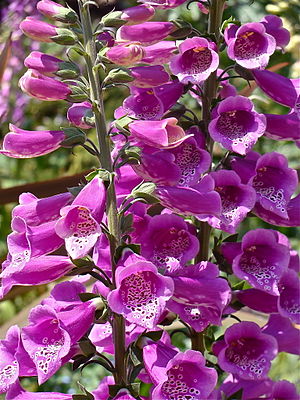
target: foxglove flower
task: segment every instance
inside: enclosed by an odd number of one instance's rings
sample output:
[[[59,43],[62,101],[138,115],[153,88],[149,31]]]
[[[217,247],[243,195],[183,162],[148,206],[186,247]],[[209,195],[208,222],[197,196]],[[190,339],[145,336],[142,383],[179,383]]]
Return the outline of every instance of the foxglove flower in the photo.
[[[185,84],[189,82],[196,84],[200,83],[207,79],[211,73],[217,69],[219,64],[219,57],[215,50],[215,45],[204,38],[195,37],[187,39],[179,45],[179,55],[173,57],[170,62],[170,68],[173,74],[175,74],[181,82]]]
[[[19,383],[20,382],[16,382],[10,389],[7,393],[6,396],[6,400],[72,400],[72,394],[66,394],[54,392],[31,392],[25,391]]]
[[[125,25],[118,29],[117,34],[117,40],[126,41],[139,42],[144,45],[150,45],[158,42],[164,39],[172,33],[176,28],[174,24],[170,22],[145,22],[140,24],[134,25]]]
[[[156,8],[163,9],[168,9],[177,7],[184,3],[187,0],[140,0],[140,2],[148,4]]]
[[[155,385],[152,394],[153,399],[161,400],[170,399],[179,400],[184,397],[189,398],[201,399],[205,400],[213,390],[217,382],[217,372],[213,369],[205,366],[205,359],[200,352],[192,350],[188,350],[183,353],[178,353],[168,361],[163,372],[159,383]]]
[[[276,47],[283,50],[288,44],[290,40],[290,34],[288,30],[284,28],[283,27],[282,19],[275,15],[267,15],[260,21],[265,27],[267,34],[268,34],[274,37],[276,41]]]
[[[283,275],[280,281],[279,286],[279,291],[280,295],[278,299],[278,312],[283,316],[289,318],[293,323],[300,324],[300,281],[297,273],[289,268]]]
[[[236,25],[232,24],[225,30],[225,39],[228,46],[227,51],[228,57],[236,62],[243,67],[249,69],[255,69],[257,68],[262,69],[266,67],[269,61],[270,56],[273,54],[276,48],[276,41],[273,36],[267,33],[264,24],[255,22],[243,24],[240,28]]]
[[[113,63],[124,66],[129,66],[141,61],[145,53],[143,47],[137,42],[130,43],[120,44],[110,48],[106,53],[106,57]]]
[[[162,276],[157,272],[157,268],[151,263],[140,257],[136,257],[124,267],[118,267],[116,273],[116,281],[117,289],[111,291],[108,296],[108,303],[112,310],[117,313],[122,314],[127,321],[141,326],[147,329],[153,329],[158,322],[160,317],[165,309],[166,302],[169,300],[173,293],[173,282],[171,278]]]
[[[168,118],[158,121],[135,121],[129,124],[129,129],[131,133],[131,137],[137,141],[142,145],[146,145],[158,148],[169,148],[176,147],[189,137],[185,133],[183,129],[176,124],[178,123],[177,119],[172,117],[173,118]]]
[[[39,12],[48,17],[57,21],[59,21],[67,23],[74,23],[76,22],[78,18],[76,13],[70,8],[64,7],[57,3],[53,1],[49,0],[42,0],[37,3],[37,8]]]
[[[29,158],[38,157],[52,152],[58,149],[63,141],[65,140],[65,135],[63,131],[52,131],[48,130],[38,131],[30,131],[19,128],[12,124],[9,124],[10,132],[5,135],[2,147],[0,153],[12,158]]]
[[[75,103],[68,109],[67,114],[67,118],[72,125],[74,125],[79,128],[84,129],[89,129],[94,125],[92,122],[93,113],[92,110],[92,106],[90,102],[86,101],[85,102],[79,103]],[[89,122],[88,124],[85,118],[89,118]]]
[[[174,283],[174,294],[167,304],[167,308],[171,311],[179,315],[181,319],[190,325],[194,329],[199,332],[203,331],[210,324],[217,325],[221,325],[221,318],[224,309],[230,301],[231,291],[227,281],[218,277],[219,271],[216,265],[208,262],[202,262],[196,265],[183,267],[171,273]]]
[[[232,266],[234,274],[242,279],[247,280],[254,288],[262,290],[274,295],[279,295],[279,291],[278,287],[279,281],[286,269],[288,268],[290,255],[288,247],[278,243],[278,239],[276,236],[276,231],[265,229],[257,229],[248,232],[244,236],[241,245],[241,253],[234,258]]]
[[[196,256],[199,250],[199,243],[196,237],[190,233],[188,224],[181,218],[172,214],[163,214],[152,217],[148,223],[146,232],[140,237],[141,247],[141,255],[150,261],[163,271],[177,268],[181,265],[185,265],[190,260]]]
[[[272,336],[277,340],[279,352],[285,352],[293,354],[300,355],[299,343],[300,341],[300,333],[299,329],[295,328],[289,319],[284,317],[279,314],[270,314],[267,324],[262,327],[262,332],[268,334]]]
[[[152,65],[163,64],[164,64],[170,61],[170,60],[173,56],[173,54],[177,49],[176,43],[173,41],[161,41],[150,46],[146,46],[144,49],[145,54],[141,61],[141,62]]]
[[[59,218],[60,209],[72,202],[73,197],[70,192],[65,192],[52,196],[44,198],[39,199],[31,193],[22,193],[19,197],[19,204],[12,211],[12,217],[19,217],[23,218],[28,226],[37,226],[44,223],[55,220]]]
[[[248,212],[255,206],[256,196],[255,190],[251,186],[242,184],[240,178],[234,171],[221,170],[216,172],[213,172],[209,175],[215,180],[215,188],[214,190],[218,192],[221,198],[222,204],[222,209],[220,217],[209,217],[205,219],[209,224],[215,228],[217,228],[229,233],[235,233],[238,226],[247,215]]]
[[[147,4],[143,4],[141,5],[135,6],[122,10],[121,19],[121,20],[126,21],[127,25],[131,25],[138,24],[151,20],[155,13],[155,10],[151,5]]]
[[[49,307],[45,305],[33,308],[29,316],[29,325],[23,328],[21,335],[25,350],[27,351],[36,366],[39,384],[41,384],[51,377],[62,365],[62,358],[69,353],[71,341],[69,335],[57,317],[57,314]]]
[[[249,380],[258,380],[263,379],[266,377],[271,365],[270,361],[276,357],[278,349],[277,342],[272,336],[262,333],[260,328],[256,323],[244,321],[227,328],[223,341],[218,343],[218,362],[220,366],[224,371],[232,373],[242,379]]]
[[[296,141],[300,140],[299,118],[295,112],[283,115],[271,114],[265,114],[266,118],[266,123],[267,123],[266,127],[265,136],[274,140],[292,140]]]
[[[155,65],[151,66],[146,66],[134,67],[130,68],[130,72],[134,80],[131,84],[136,87],[143,88],[152,88],[158,86],[164,85],[168,82],[170,78],[169,74],[165,71],[164,67],[159,65]]]
[[[80,71],[76,64],[72,63],[73,62],[64,61],[60,59],[50,55],[37,51],[33,51],[24,59],[24,64],[27,68],[35,70],[43,74],[48,76],[52,76],[56,75],[60,77],[67,78],[73,78],[79,75]]]
[[[56,228],[56,233],[65,240],[66,249],[72,258],[80,258],[85,256],[95,244],[101,232],[100,223],[104,214],[105,202],[106,195],[104,185],[101,179],[95,176],[84,188],[75,199],[70,206],[64,207],[61,211],[61,218],[57,221]]]
[[[209,215],[214,215],[219,216],[221,212],[221,200],[219,194],[214,189],[214,182],[212,178],[207,175],[196,185],[191,187],[169,186],[158,186],[155,191],[156,195],[160,199],[160,203],[174,212],[184,215],[191,215],[203,217]]]
[[[227,149],[243,155],[247,153],[254,145],[257,141],[259,137],[263,135],[266,127],[266,119],[264,115],[255,112],[253,103],[248,98],[241,96],[234,96],[224,99],[214,110],[213,118],[208,128],[210,135],[215,141],[219,142]]]
[[[257,203],[254,211],[259,217],[262,210],[263,211],[268,214],[278,216],[284,219],[288,219],[288,214],[287,207],[292,195],[296,189],[298,182],[297,172],[295,170],[288,168],[288,161],[284,155],[275,152],[271,152],[260,157],[257,161],[255,171],[256,173],[249,182],[255,188],[257,195]]]
[[[23,92],[24,92],[30,96],[41,100],[48,101],[65,100],[71,94],[71,90],[68,85],[55,79],[51,77],[46,76],[37,71],[33,70],[29,70],[20,78],[19,84]]]

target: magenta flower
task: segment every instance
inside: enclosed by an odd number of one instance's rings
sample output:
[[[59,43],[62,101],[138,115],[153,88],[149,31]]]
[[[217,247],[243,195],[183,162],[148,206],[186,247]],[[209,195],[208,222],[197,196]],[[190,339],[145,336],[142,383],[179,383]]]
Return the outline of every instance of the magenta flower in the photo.
[[[141,88],[151,88],[163,85],[167,83],[170,79],[169,75],[166,71],[163,66],[159,65],[154,65],[150,66],[142,66],[130,68],[130,73],[134,79],[131,83],[133,86]]]
[[[117,40],[139,42],[144,45],[150,45],[158,42],[164,39],[176,29],[175,25],[170,22],[156,22],[145,22],[140,24],[134,25],[125,25],[118,29],[117,34]]]
[[[48,101],[65,100],[71,92],[71,90],[68,85],[55,79],[51,77],[46,76],[37,71],[33,70],[28,70],[20,79],[19,84],[23,92],[24,92],[30,96],[41,100]]]
[[[153,329],[159,321],[160,317],[165,309],[166,302],[170,299],[173,293],[173,282],[171,278],[162,276],[157,272],[157,268],[150,262],[140,257],[136,257],[124,267],[118,267],[116,273],[116,281],[117,289],[111,291],[107,298],[109,305],[114,312],[122,314],[127,321],[141,326],[147,329]]]
[[[196,84],[200,83],[207,79],[211,73],[217,69],[219,64],[219,57],[215,50],[215,45],[204,38],[195,37],[187,39],[179,45],[179,55],[173,57],[170,62],[170,68],[173,74],[175,74],[181,82],[185,84],[189,82]]]
[[[9,124],[10,132],[5,135],[0,153],[12,158],[29,158],[38,157],[52,152],[58,149],[63,141],[65,140],[65,135],[63,131],[51,131],[47,130],[39,131],[30,131],[19,128],[12,124]]]
[[[238,226],[251,210],[255,206],[256,196],[255,190],[251,186],[242,184],[240,178],[234,171],[221,170],[219,171],[210,173],[210,176],[215,180],[215,188],[214,190],[218,192],[221,198],[222,204],[222,209],[220,217],[209,217],[205,219],[209,224],[215,228],[217,228],[229,233],[235,233]]]
[[[168,9],[177,7],[184,3],[187,0],[140,0],[140,2],[148,4],[156,8],[163,9]]]
[[[207,175],[196,185],[192,187],[166,186],[158,186],[155,191],[162,205],[176,213],[184,215],[191,215],[205,217],[208,215],[214,215],[219,216],[221,212],[221,200],[219,194],[214,189],[214,182],[212,178]]]
[[[54,392],[31,392],[25,391],[19,383],[20,382],[16,382],[10,389],[7,393],[6,396],[6,400],[72,400],[72,394],[66,394]]]
[[[104,214],[106,194],[104,185],[101,179],[96,177],[86,185],[75,199],[72,204],[61,209],[61,218],[58,220],[55,228],[58,235],[64,239],[66,248],[70,256],[74,259],[84,257],[95,244],[101,233],[100,223]]]
[[[288,168],[288,161],[284,155],[275,152],[271,152],[260,157],[257,161],[255,169],[256,174],[251,179],[249,182],[255,188],[257,195],[257,203],[254,211],[259,217],[262,212],[269,214],[270,218],[278,216],[284,219],[288,219],[288,212],[287,208],[293,194],[296,189],[298,182],[297,172],[295,170]]]
[[[188,350],[183,353],[179,353],[169,360],[166,364],[159,383],[155,385],[152,394],[152,398],[158,400],[163,400],[170,399],[179,400],[184,398],[198,399],[205,400],[213,390],[217,382],[217,372],[212,368],[205,367],[205,359],[200,352],[192,350]],[[157,362],[161,360],[158,358]]]
[[[26,19],[21,22],[20,27],[24,34],[32,39],[44,42],[52,42],[51,38],[56,36],[58,28],[55,26],[28,16]]]
[[[235,61],[244,68],[251,69],[255,69],[257,68],[262,69],[266,67],[269,61],[270,56],[273,54],[276,48],[276,41],[273,36],[267,33],[264,24],[262,23],[253,22],[244,24],[240,27],[231,23],[225,31],[225,39],[228,46],[227,51],[228,57]]]
[[[59,217],[60,209],[67,205],[72,201],[73,197],[70,192],[65,192],[67,193],[62,193],[49,197],[39,199],[31,193],[22,193],[19,198],[19,204],[12,211],[12,217],[19,217],[23,218],[26,222],[28,226],[35,226],[58,219]]]
[[[289,318],[293,323],[300,324],[300,281],[298,275],[294,270],[289,269],[285,271],[279,283],[279,291],[280,295],[278,299],[278,312],[283,316]]]
[[[151,218],[147,226],[147,231],[138,239],[141,243],[141,255],[151,262],[164,272],[178,268],[180,265],[184,265],[190,260],[196,256],[199,250],[199,243],[196,237],[191,233],[191,229],[187,223],[181,218],[172,214],[164,214],[160,215],[157,215]]]
[[[167,308],[171,311],[179,315],[179,317],[194,329],[199,332],[203,331],[210,324],[217,325],[221,325],[221,320],[223,312],[230,300],[231,296],[231,290],[226,280],[218,277],[219,273],[218,267],[214,264],[207,262],[202,262],[199,264],[183,267],[171,274],[174,282],[174,294],[167,304]]]
[[[130,43],[120,44],[110,48],[106,53],[106,57],[113,63],[124,66],[128,66],[133,65],[138,62],[143,58],[145,53],[143,48],[140,44],[135,42]]]
[[[129,128],[131,133],[131,137],[137,141],[142,145],[146,145],[151,146],[157,148],[169,148],[176,147],[189,137],[180,126],[177,125],[178,122],[177,119],[172,117],[173,118],[168,118],[158,121],[135,121],[129,124]]]
[[[272,336],[277,340],[279,352],[285,352],[293,354],[300,355],[299,343],[300,341],[300,332],[292,323],[289,319],[284,317],[279,314],[270,314],[267,324],[262,327],[262,332],[268,334]]]
[[[52,76],[56,75],[59,76],[61,75],[61,71],[67,71],[75,77],[80,73],[79,68],[73,63],[64,61],[60,59],[50,55],[37,51],[33,51],[24,59],[24,64],[27,68],[32,69],[41,73],[45,75]],[[71,77],[70,75],[67,77]]]
[[[57,3],[53,1],[49,0],[42,0],[37,3],[37,10],[44,15],[55,20],[67,23],[73,23],[77,21],[77,15],[72,9],[64,7]]]
[[[268,34],[274,37],[276,41],[276,47],[283,50],[288,44],[290,40],[290,34],[288,30],[284,28],[283,27],[282,19],[279,17],[275,15],[267,15],[260,21],[265,27],[267,35]]]
[[[247,280],[254,288],[262,290],[274,295],[279,295],[279,289],[278,287],[279,281],[286,269],[288,268],[290,256],[288,247],[282,244],[278,243],[278,239],[275,231],[266,229],[257,229],[248,232],[243,236],[241,247],[241,253],[234,258],[232,266],[234,274],[240,278]]]
[[[121,20],[127,21],[127,25],[131,25],[138,24],[151,20],[155,13],[155,10],[151,5],[147,4],[143,4],[141,5],[135,6],[122,10]]]
[[[300,140],[299,122],[299,118],[295,112],[287,114],[282,115],[272,114],[265,114],[267,126],[264,135],[270,139],[282,141],[283,140],[293,140],[295,141]]]
[[[278,348],[276,340],[272,336],[262,333],[260,328],[256,323],[243,321],[228,328],[225,333],[224,340],[218,343],[219,348],[218,357],[218,362],[220,366],[224,371],[232,373],[242,379],[249,380],[259,380],[265,378],[271,366],[270,361],[276,357]]]
[[[39,384],[41,384],[50,378],[62,365],[62,358],[68,354],[70,349],[70,336],[61,324],[55,312],[49,307],[45,305],[33,308],[29,316],[29,325],[23,328],[21,335],[25,350],[27,351],[36,366]]]
[[[67,118],[72,125],[74,125],[79,128],[84,129],[89,129],[94,125],[86,123],[85,117],[89,117],[89,118],[93,116],[92,107],[91,103],[87,101],[84,101],[86,102],[72,104],[69,108],[67,112]]]
[[[141,62],[152,65],[163,64],[164,64],[170,61],[170,60],[173,56],[173,54],[177,49],[176,43],[173,41],[161,41],[152,45],[144,47],[145,54]]]
[[[227,149],[243,155],[250,151],[260,136],[262,136],[266,127],[266,119],[264,115],[255,112],[253,103],[248,98],[241,96],[233,96],[225,99],[215,108],[213,118],[208,127],[211,138],[220,143]]]

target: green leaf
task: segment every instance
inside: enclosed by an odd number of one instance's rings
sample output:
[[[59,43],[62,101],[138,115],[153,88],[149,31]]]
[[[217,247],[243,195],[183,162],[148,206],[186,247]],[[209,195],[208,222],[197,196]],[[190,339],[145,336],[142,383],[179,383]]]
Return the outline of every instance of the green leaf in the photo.
[[[92,293],[80,293],[79,296],[82,302],[86,302],[95,298],[99,298],[100,296],[98,294]]]

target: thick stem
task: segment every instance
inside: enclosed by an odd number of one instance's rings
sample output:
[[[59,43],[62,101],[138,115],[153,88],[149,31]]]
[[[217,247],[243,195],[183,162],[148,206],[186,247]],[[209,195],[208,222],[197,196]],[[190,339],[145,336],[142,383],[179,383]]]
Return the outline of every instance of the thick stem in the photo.
[[[113,165],[111,157],[111,142],[107,132],[107,127],[105,115],[103,97],[101,87],[101,82],[96,68],[94,67],[96,62],[97,54],[93,33],[92,24],[89,7],[83,5],[82,0],[78,0],[84,40],[86,65],[90,88],[92,105],[95,116],[95,124],[99,146],[99,160],[102,168],[113,174]],[[116,266],[114,260],[115,251],[120,242],[120,232],[117,205],[116,194],[113,178],[107,189],[106,200],[106,213],[108,221],[108,226],[111,237],[110,246],[113,287],[115,287],[115,274]],[[127,383],[125,359],[126,348],[125,345],[125,325],[124,318],[118,314],[114,314],[113,325],[113,335],[115,355],[115,383],[119,385],[123,385]]]

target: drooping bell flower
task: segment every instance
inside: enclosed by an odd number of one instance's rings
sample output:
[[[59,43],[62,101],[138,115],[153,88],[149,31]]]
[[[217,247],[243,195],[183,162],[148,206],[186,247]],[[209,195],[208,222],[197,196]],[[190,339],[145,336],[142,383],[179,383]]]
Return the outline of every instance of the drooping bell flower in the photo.
[[[12,287],[16,285],[27,286],[39,285],[51,282],[63,276],[73,268],[75,267],[70,260],[69,257],[49,255],[50,256],[43,256],[31,259],[23,265],[21,270],[10,267],[10,261],[5,261],[2,265],[3,269],[0,276],[2,280],[0,288],[0,298],[7,294]]]
[[[256,112],[252,101],[245,97],[241,96],[233,96],[227,98],[220,102],[218,106],[214,110],[213,118],[208,127],[209,133],[212,139],[220,143],[227,149],[243,155],[250,151],[260,136],[262,136],[265,131],[266,125],[266,119],[264,115]]]
[[[273,385],[271,395],[270,394],[270,399],[292,400],[299,400],[300,398],[296,385],[286,380],[279,380],[281,381],[274,382]]]
[[[113,311],[124,316],[127,322],[134,323],[147,329],[154,329],[165,309],[166,302],[170,299],[173,293],[174,286],[171,278],[162,276],[157,272],[157,268],[150,262],[141,257],[136,256],[132,260],[128,261],[126,266],[118,266],[116,273],[116,286],[118,287],[110,292],[107,299],[110,307]]]
[[[72,204],[61,209],[61,218],[57,221],[56,228],[56,233],[65,240],[66,249],[71,257],[74,259],[84,257],[95,244],[101,233],[100,223],[104,214],[106,194],[104,185],[102,181],[99,177],[95,177],[84,187],[72,203]]]
[[[267,34],[268,34],[274,37],[276,41],[276,47],[283,50],[288,44],[290,40],[290,34],[288,30],[283,27],[283,23],[281,18],[275,15],[266,15],[260,22],[265,26]]]
[[[254,151],[249,151],[246,155],[246,156],[242,158],[240,157],[232,157],[230,160],[230,165],[232,169],[233,170],[240,176],[241,180],[242,183],[247,184],[248,184],[249,180],[255,175],[255,169],[257,160],[262,156],[258,153]]]
[[[289,269],[284,272],[284,273],[279,283],[279,291],[280,295],[278,299],[278,311],[281,315],[290,319],[293,323],[300,324],[300,280],[297,273],[293,270]]]
[[[156,8],[161,9],[169,9],[177,7],[184,3],[187,0],[141,0],[140,2],[148,4]]]
[[[124,66],[128,66],[133,65],[138,62],[143,58],[145,53],[143,48],[139,42],[135,41],[135,42],[130,43],[119,44],[112,47],[106,52],[106,57],[112,62],[116,64]]]
[[[278,352],[285,352],[293,354],[300,355],[299,343],[300,341],[300,330],[295,327],[289,319],[275,313],[270,315],[267,324],[263,326],[262,331],[264,333],[271,335],[276,338],[278,345]]]
[[[19,382],[16,382],[9,390],[6,395],[6,400],[72,400],[72,394],[66,394],[55,392],[31,392],[25,391],[22,387]]]
[[[188,225],[182,218],[172,214],[163,214],[152,217],[148,223],[146,232],[140,237],[141,249],[141,255],[151,262],[164,272],[169,270],[178,268],[181,265],[185,265],[190,260],[196,256],[199,250],[199,242],[195,235],[192,234]]]
[[[234,258],[232,266],[234,274],[240,278],[246,280],[255,288],[265,291],[270,294],[277,296],[279,295],[279,291],[278,284],[283,274],[288,268],[290,256],[288,247],[279,243],[278,244],[278,239],[275,231],[267,229],[257,229],[247,232],[243,237],[241,247],[241,253]]]
[[[79,75],[80,71],[77,65],[73,63],[68,61],[64,61],[56,57],[37,51],[33,51],[25,58],[24,63],[27,68],[35,70],[43,74],[48,76],[52,76],[56,75],[60,77],[67,78],[74,78]]]
[[[146,66],[134,67],[130,68],[130,72],[135,81],[130,82],[133,86],[141,88],[151,88],[165,84],[170,80],[170,77],[162,65],[154,65],[152,66]]]
[[[12,158],[32,158],[41,156],[52,152],[58,149],[66,138],[63,131],[49,131],[51,130],[34,131],[24,130],[10,123],[9,127],[10,131],[5,135],[0,153]]]
[[[19,217],[23,218],[26,222],[28,226],[37,226],[44,223],[52,221],[59,218],[60,209],[72,202],[73,197],[70,192],[65,192],[52,196],[40,199],[31,193],[22,193],[19,197],[19,204],[12,211],[12,217]]]
[[[145,54],[141,61],[141,62],[152,65],[164,64],[170,61],[170,60],[173,56],[173,54],[177,49],[176,43],[173,41],[161,41],[159,42],[149,46],[144,47]]]
[[[189,38],[183,41],[179,46],[179,50],[180,54],[173,57],[170,62],[170,68],[173,74],[175,74],[181,82],[185,84],[189,82],[191,83],[198,84],[207,79],[211,73],[217,69],[219,64],[219,57],[215,50],[215,44],[204,38],[196,37],[192,38]]]
[[[32,359],[37,369],[38,381],[41,384],[50,378],[62,365],[62,358],[69,353],[71,341],[69,335],[62,325],[53,309],[48,306],[40,306],[33,308],[29,316],[29,325],[23,328],[21,335],[24,347]]]
[[[270,215],[270,219],[274,215],[286,219],[288,218],[287,206],[291,199],[291,197],[295,191],[298,183],[297,171],[288,167],[288,161],[284,155],[275,152],[271,152],[261,156],[257,161],[255,170],[256,174],[251,178],[249,182],[254,188],[257,194],[257,200],[254,212],[260,216],[261,210]]]
[[[168,118],[158,121],[135,121],[129,124],[129,129],[131,133],[131,137],[137,141],[142,145],[147,145],[152,147],[165,149],[175,147],[180,144],[189,137],[185,133],[181,127],[177,125],[178,121],[177,119],[172,117],[173,118]]]
[[[243,24],[240,28],[237,25],[231,24],[226,28],[224,36],[225,36],[225,40],[228,46],[227,51],[228,57],[233,60],[243,67],[249,69],[264,69],[268,64],[270,56],[273,54],[276,48],[276,41],[274,37],[267,33],[264,24],[255,22]]]
[[[229,233],[235,233],[238,226],[247,215],[247,213],[251,211],[255,204],[256,198],[256,192],[251,186],[242,184],[240,178],[234,171],[221,170],[219,171],[210,173],[210,176],[215,180],[215,188],[214,190],[218,192],[221,198],[222,204],[222,209],[220,217],[209,217],[205,219],[209,224],[215,228],[217,228]]]
[[[86,102],[72,104],[69,108],[67,112],[67,118],[72,125],[74,125],[79,128],[84,129],[89,129],[94,125],[92,120],[93,116],[92,107],[91,103],[87,101],[84,101]],[[90,119],[88,124],[86,118]]]
[[[19,79],[19,84],[23,92],[30,96],[41,100],[48,101],[65,100],[71,94],[71,90],[68,85],[55,79],[51,77],[46,76],[37,71],[33,70],[29,70]]]
[[[21,341],[20,336],[20,328],[16,325],[9,327],[5,339],[0,341],[0,394],[7,392],[10,388],[14,386],[18,379],[18,376],[32,376],[36,375],[36,369],[34,364],[29,356],[26,352]]]
[[[125,25],[118,29],[117,34],[117,40],[126,41],[139,42],[143,45],[150,45],[158,42],[164,39],[172,33],[177,27],[171,22],[162,22],[158,21],[150,22],[145,22],[140,24],[134,25]]]
[[[135,6],[122,10],[121,19],[121,20],[126,21],[126,24],[129,25],[139,24],[148,21],[153,17],[155,13],[155,9],[149,4],[140,4],[142,5]]]
[[[155,191],[156,195],[160,199],[160,203],[174,212],[184,215],[204,216],[211,215],[220,215],[221,211],[221,200],[219,194],[214,189],[214,181],[208,174],[196,185],[191,187],[169,186],[158,186]]]
[[[76,13],[70,8],[64,7],[61,5],[53,1],[49,0],[42,0],[38,2],[36,6],[38,11],[44,15],[52,19],[66,23],[74,23],[76,22],[78,18]]]
[[[32,17],[25,17],[27,18],[20,23],[20,28],[25,35],[32,39],[42,42],[54,42],[59,44],[70,45],[75,44],[77,40],[77,36],[71,30],[63,28],[59,28],[53,25],[39,20]]]
[[[299,128],[300,120],[296,113],[295,112],[287,114],[282,115],[272,114],[264,114],[266,118],[266,130],[264,134],[267,137],[271,139],[280,141],[285,140],[291,140],[296,141],[300,140],[300,132]]]
[[[219,271],[216,265],[208,262],[202,262],[199,264],[182,267],[171,273],[174,283],[174,294],[167,304],[167,308],[171,311],[179,315],[181,319],[191,326],[194,329],[199,332],[203,331],[210,324],[217,325],[221,325],[221,320],[224,309],[230,301],[231,291],[227,281],[218,277]]]
[[[278,351],[278,347],[276,339],[270,335],[261,332],[260,328],[256,323],[244,321],[233,325],[225,330],[224,340],[218,343],[218,362],[220,366],[224,371],[229,372],[245,380],[259,380],[265,378],[271,366],[271,362],[276,356]]]
[[[272,313],[278,313],[278,307],[277,305],[278,297],[257,289],[245,289],[247,290],[242,290],[235,292],[235,296],[241,303],[250,308],[256,311],[262,312],[267,314]]]

